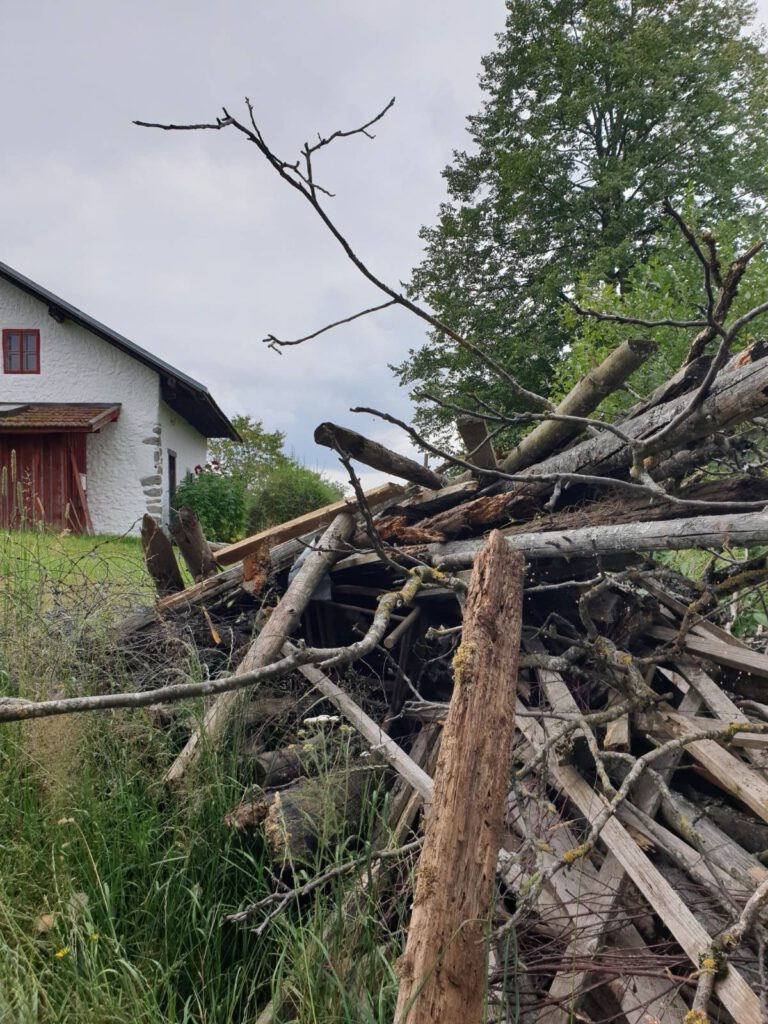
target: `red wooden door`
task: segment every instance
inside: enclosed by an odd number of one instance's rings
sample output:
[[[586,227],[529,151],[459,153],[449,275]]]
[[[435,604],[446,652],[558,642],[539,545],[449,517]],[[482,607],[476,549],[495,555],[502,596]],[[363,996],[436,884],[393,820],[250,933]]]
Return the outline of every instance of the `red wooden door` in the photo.
[[[86,473],[86,435],[81,433],[21,434],[0,434],[0,528],[15,529],[41,523],[61,529],[68,528],[76,532],[85,532],[86,518],[74,476],[75,471]]]

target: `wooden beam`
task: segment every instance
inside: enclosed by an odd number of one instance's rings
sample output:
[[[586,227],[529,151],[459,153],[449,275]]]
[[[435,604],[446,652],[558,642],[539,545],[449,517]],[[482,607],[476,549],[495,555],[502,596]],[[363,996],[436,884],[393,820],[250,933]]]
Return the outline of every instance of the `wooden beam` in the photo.
[[[688,652],[744,673],[758,676],[762,678],[768,678],[768,656],[747,648],[738,647],[714,637],[695,636],[689,633],[684,637],[683,645]],[[677,638],[679,631],[665,626],[651,626],[647,632],[654,638],[669,641]],[[756,515],[763,516],[762,512]]]
[[[480,468],[493,470],[497,468],[497,457],[485,421],[479,418],[470,416],[458,416],[456,422],[456,426],[464,445],[467,461]]]
[[[352,500],[342,500],[301,516],[282,524],[276,525],[249,537],[219,549],[215,552],[216,561],[221,565],[228,565],[241,561],[247,555],[261,548],[265,543],[271,547],[322,528],[332,522],[339,513],[357,511],[357,503]],[[388,482],[365,493],[366,499],[371,507],[394,500],[405,492],[404,485]]]
[[[481,1024],[485,983],[484,935],[501,841],[514,725],[513,707],[522,621],[523,558],[508,549],[500,533],[493,532],[475,567],[467,598],[462,642],[454,659],[454,687],[436,771],[433,801],[427,821],[415,886],[414,905],[405,952],[400,962],[400,982],[395,1019],[398,1024]]]

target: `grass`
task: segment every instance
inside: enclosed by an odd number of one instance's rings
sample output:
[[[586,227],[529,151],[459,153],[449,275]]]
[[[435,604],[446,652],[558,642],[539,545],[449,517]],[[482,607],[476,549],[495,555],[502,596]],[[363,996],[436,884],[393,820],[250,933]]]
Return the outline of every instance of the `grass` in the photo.
[[[241,798],[246,779],[235,753],[208,754],[186,792],[171,796],[159,780],[176,752],[176,734],[160,731],[146,712],[107,712],[0,726],[0,1022],[11,1024],[252,1024],[275,993],[281,994],[277,1021],[389,1023],[396,991],[392,929],[402,911],[400,896],[382,900],[372,884],[350,917],[341,912],[347,880],[342,878],[285,911],[259,938],[246,926],[224,923],[224,915],[275,890],[263,845],[224,826],[224,816]],[[0,694],[40,697],[130,685],[110,642],[115,617],[126,607],[145,602],[151,592],[144,577],[139,546],[133,539],[59,537],[32,532],[0,535]],[[324,866],[350,857],[350,840],[320,846]],[[373,807],[351,842],[358,850],[380,823]],[[296,868],[301,879],[314,873],[316,864]],[[201,708],[193,703],[183,714],[196,718]]]

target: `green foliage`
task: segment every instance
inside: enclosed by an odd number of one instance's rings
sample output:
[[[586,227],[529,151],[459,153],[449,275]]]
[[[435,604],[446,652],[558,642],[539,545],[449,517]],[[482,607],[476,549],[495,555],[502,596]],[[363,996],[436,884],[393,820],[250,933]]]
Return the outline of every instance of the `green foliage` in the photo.
[[[251,415],[237,415],[232,418],[233,425],[242,438],[242,442],[236,442],[226,439],[210,439],[209,444],[209,452],[211,464],[217,467],[222,474],[240,481],[247,490],[255,488],[273,468],[285,464],[287,457],[283,450],[285,435],[282,431],[265,431],[261,420],[255,420]]]
[[[603,312],[650,320],[682,320],[701,319],[701,307],[706,301],[701,266],[676,227],[670,225],[661,232],[662,245],[659,250],[631,268],[622,286],[604,282],[594,285],[582,282],[576,290],[577,301],[584,307]],[[562,319],[571,340],[568,352],[559,366],[552,391],[553,397],[560,398],[585,374],[626,338],[651,335],[658,344],[659,350],[628,382],[633,392],[647,394],[674,374],[684,361],[695,330],[665,327],[649,330],[637,326],[616,324],[578,315],[571,307],[562,306]],[[766,299],[768,295],[768,260],[762,251],[750,263],[730,311],[729,322]],[[718,244],[721,265],[726,266],[734,256],[753,241],[749,223],[734,221],[717,225],[713,232]],[[765,334],[765,320],[756,318],[739,336],[737,348]],[[601,410],[608,414],[635,401],[629,392],[622,391],[609,396]],[[686,211],[686,221],[696,229],[695,210]]]
[[[246,495],[245,486],[239,478],[225,476],[206,468],[193,476],[189,476],[178,486],[173,505],[178,509],[185,505],[191,507],[198,516],[204,532],[210,540],[230,542],[241,536],[245,525],[246,513]]]
[[[587,287],[625,282],[633,266],[657,252],[661,201],[665,195],[680,205],[691,188],[709,220],[743,215],[755,218],[768,186],[768,137],[763,129],[768,113],[768,65],[762,39],[749,33],[755,5],[745,0],[507,0],[507,23],[496,50],[483,61],[484,107],[468,121],[473,150],[457,153],[444,173],[449,195],[435,226],[422,229],[426,257],[413,273],[412,287],[449,326],[478,342],[526,386],[547,394],[553,371],[571,339],[560,312],[559,291],[580,282]],[[405,387],[444,392],[467,403],[475,394],[501,408],[519,408],[510,391],[467,354],[435,335],[394,370]],[[453,416],[419,400],[416,421],[435,437]]]
[[[266,477],[258,489],[251,495],[251,503],[248,513],[248,533],[255,533],[277,523],[281,523],[339,500],[344,494],[344,488],[292,459],[287,459],[283,465],[275,467]]]

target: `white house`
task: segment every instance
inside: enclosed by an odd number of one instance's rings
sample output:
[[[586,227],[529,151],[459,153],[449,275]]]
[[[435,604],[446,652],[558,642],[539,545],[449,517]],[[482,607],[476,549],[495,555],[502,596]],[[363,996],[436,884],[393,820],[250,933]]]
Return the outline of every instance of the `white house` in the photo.
[[[237,432],[204,386],[0,262],[0,327],[2,331],[2,365],[0,369],[0,527],[15,527],[23,517],[79,532],[116,533],[137,532],[144,512],[167,521],[177,481],[206,461],[207,438],[222,437],[238,440]]]

